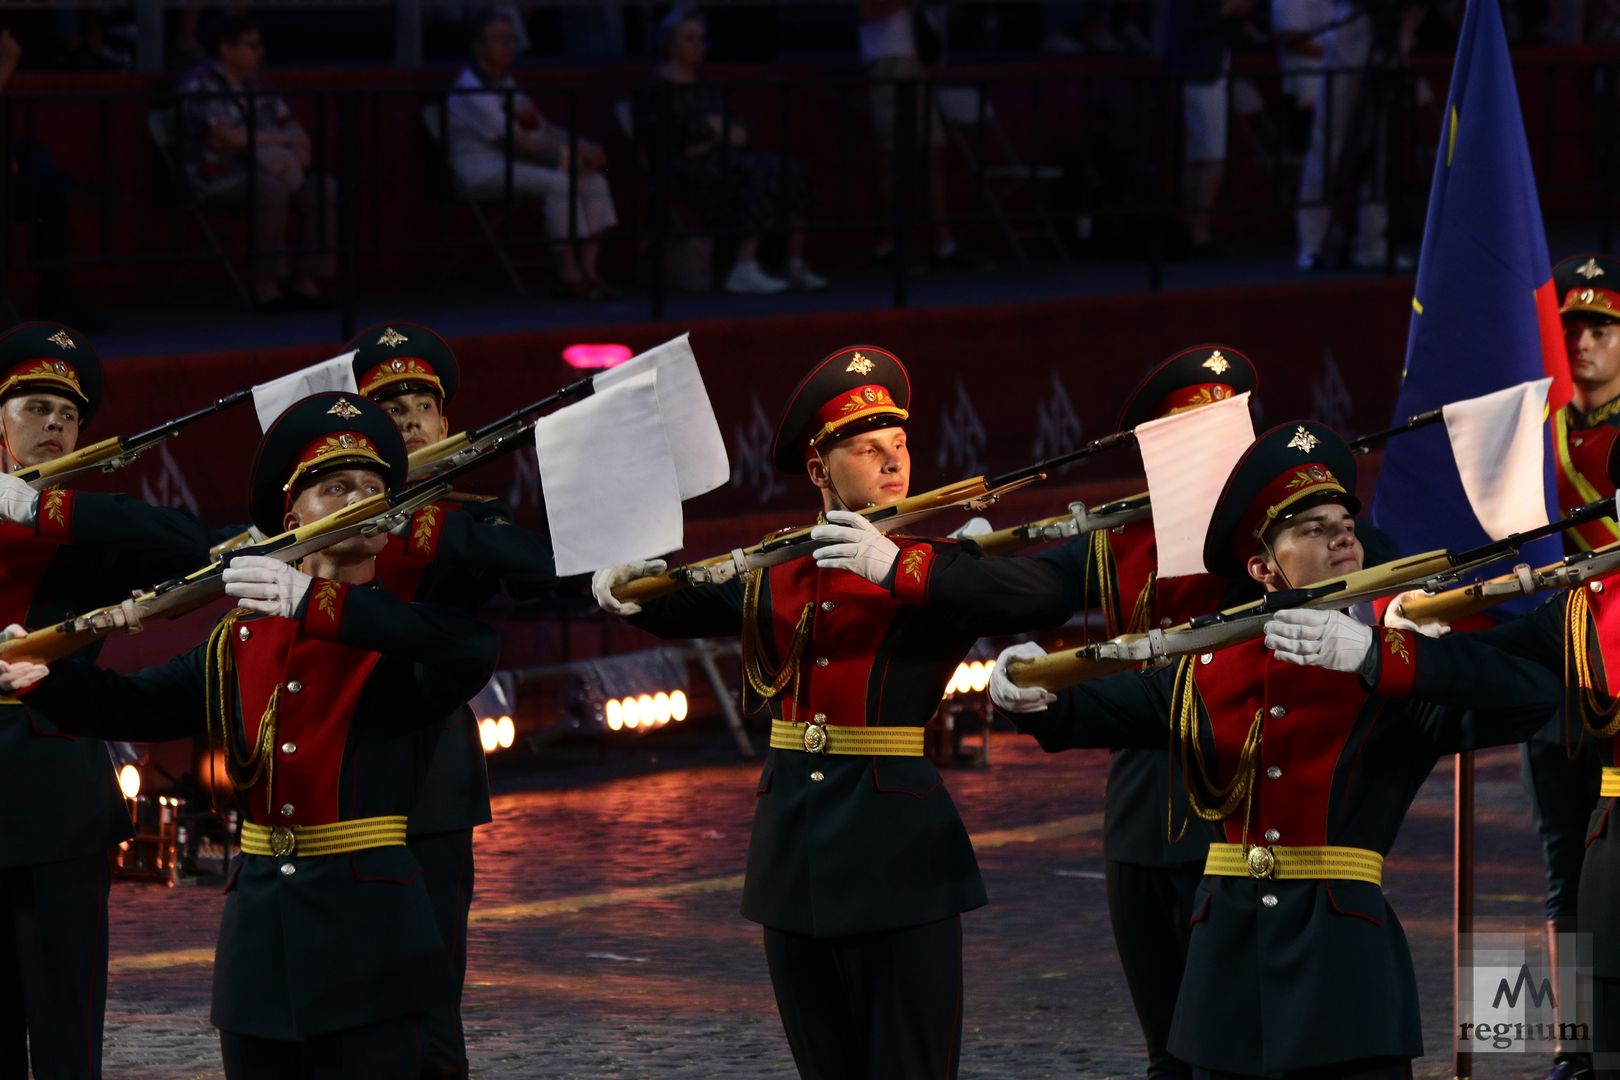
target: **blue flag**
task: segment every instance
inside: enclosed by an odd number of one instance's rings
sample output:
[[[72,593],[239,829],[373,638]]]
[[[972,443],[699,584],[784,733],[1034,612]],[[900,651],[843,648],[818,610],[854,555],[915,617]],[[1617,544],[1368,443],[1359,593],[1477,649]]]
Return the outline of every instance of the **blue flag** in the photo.
[[[1439,407],[1549,375],[1554,379],[1548,400],[1549,410],[1559,409],[1570,397],[1569,371],[1534,177],[1499,7],[1495,2],[1468,3],[1456,56],[1422,242],[1405,364],[1394,424]],[[1438,423],[1388,440],[1372,503],[1371,522],[1392,535],[1405,554],[1445,548],[1456,551],[1488,542],[1467,500],[1444,425]],[[1539,564],[1556,561],[1562,553],[1558,536],[1528,545],[1520,559]],[[1545,488],[1550,517],[1558,517],[1551,453],[1546,453]]]

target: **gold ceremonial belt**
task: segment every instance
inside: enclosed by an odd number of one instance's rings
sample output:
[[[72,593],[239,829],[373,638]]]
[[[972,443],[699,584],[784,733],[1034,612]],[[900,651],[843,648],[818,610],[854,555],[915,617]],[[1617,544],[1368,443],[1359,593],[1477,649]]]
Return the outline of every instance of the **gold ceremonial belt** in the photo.
[[[771,748],[821,754],[865,756],[870,755],[920,757],[924,752],[924,727],[861,727],[842,725],[821,725],[773,720],[770,741]]]
[[[1381,886],[1383,856],[1375,851],[1345,846],[1250,846],[1245,853],[1244,845],[1227,843],[1211,843],[1204,873],[1214,876],[1250,877],[1260,879],[1316,879],[1361,881]]]
[[[377,847],[405,845],[408,817],[401,815],[365,818],[320,825],[271,827],[250,822],[242,824],[241,849],[245,854],[279,857],[309,857],[348,853]]]
[[[1605,766],[1602,770],[1600,784],[1600,797],[1620,796],[1620,768]]]

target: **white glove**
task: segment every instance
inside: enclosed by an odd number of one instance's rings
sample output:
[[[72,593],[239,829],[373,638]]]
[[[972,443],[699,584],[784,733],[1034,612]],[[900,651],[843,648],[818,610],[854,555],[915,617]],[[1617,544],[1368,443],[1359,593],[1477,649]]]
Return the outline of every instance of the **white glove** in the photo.
[[[1412,631],[1433,638],[1441,637],[1451,631],[1450,625],[1442,621],[1435,621],[1419,624],[1406,617],[1403,608],[1403,602],[1409,597],[1425,597],[1429,594],[1420,589],[1404,591],[1396,596],[1386,610],[1383,619],[1383,626]]]
[[[0,520],[31,527],[36,523],[39,494],[25,482],[10,474],[0,473]]]
[[[601,609],[612,614],[627,616],[639,613],[641,609],[639,602],[618,600],[612,593],[615,588],[634,580],[663,573],[667,568],[667,561],[659,559],[622,564],[597,570],[592,576],[592,592]]]
[[[262,556],[240,556],[231,560],[222,575],[226,594],[241,601],[239,606],[248,610],[288,618],[293,617],[314,578],[273,558]]]
[[[48,666],[30,661],[11,663],[0,661],[0,693],[8,694],[31,686],[47,675],[49,671]],[[27,632],[21,625],[12,624],[0,631],[0,641],[15,639],[26,636]]]
[[[898,558],[899,549],[896,543],[877,529],[862,515],[846,510],[827,511],[827,522],[813,527],[810,534],[813,540],[834,542],[813,552],[818,568],[842,569],[850,571],[875,584],[883,584]]]
[[[1057,698],[1055,694],[1043,688],[1017,686],[1008,678],[1007,669],[1010,660],[1029,660],[1046,655],[1046,650],[1034,642],[1026,642],[1011,646],[1001,652],[994,665],[989,683],[989,692],[993,704],[1004,712],[1022,714],[1044,711]]]
[[[948,534],[948,538],[954,539],[971,538],[988,534],[995,530],[986,518],[975,516]]]
[[[1265,645],[1274,652],[1278,659],[1303,666],[1316,666],[1339,672],[1354,673],[1360,669],[1373,645],[1373,630],[1339,612],[1292,608],[1282,610],[1264,625]]]

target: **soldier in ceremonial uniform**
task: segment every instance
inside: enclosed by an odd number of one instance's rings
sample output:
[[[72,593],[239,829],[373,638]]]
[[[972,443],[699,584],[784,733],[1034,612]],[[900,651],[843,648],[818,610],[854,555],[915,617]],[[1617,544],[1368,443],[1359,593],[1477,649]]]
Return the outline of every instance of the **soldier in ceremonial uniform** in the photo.
[[[970,841],[936,769],[923,754],[923,726],[937,707],[955,667],[979,636],[1059,623],[1068,613],[1051,568],[1034,560],[985,559],[971,543],[884,535],[851,509],[900,501],[908,492],[910,380],[900,361],[885,349],[861,346],[838,350],[818,363],[791,394],[773,438],[772,462],[781,473],[805,475],[821,496],[825,520],[811,535],[830,544],[815,554],[721,585],[688,588],[638,607],[613,598],[613,587],[664,567],[657,561],[599,571],[592,584],[600,605],[663,637],[742,634],[746,695],[768,703],[772,718],[771,748],[760,778],[742,905],[744,917],[763,924],[765,951],[784,1028],[801,1076],[816,1078],[955,1077],[958,1068],[962,1003],[960,914],[987,902]]]
[[[0,1076],[27,1076],[31,1057],[34,1076],[56,1078],[100,1077],[107,969],[108,849],[132,835],[130,819],[104,742],[69,735],[52,712],[23,710],[15,700],[0,692],[0,1022]],[[75,330],[56,323],[31,323],[0,336],[0,624],[50,625],[73,613],[111,604],[141,588],[207,562],[208,537],[200,525],[182,512],[152,507],[133,499],[52,487],[40,493],[10,474],[70,454],[101,401],[101,366],[95,348]]]
[[[1288,610],[1266,625],[1266,638],[1183,659],[1155,671],[1116,675],[1055,694],[1012,685],[1005,673],[1008,658],[1039,654],[1039,646],[1021,645],[1004,652],[992,677],[992,697],[1048,750],[1126,745],[1171,749],[1181,762],[1192,815],[1217,829],[1195,900],[1188,956],[1169,1044],[1172,1054],[1212,1076],[1410,1077],[1410,1059],[1423,1052],[1416,985],[1405,937],[1381,890],[1382,863],[1409,803],[1441,753],[1524,739],[1550,716],[1560,691],[1550,674],[1465,635],[1436,640],[1404,630],[1368,628],[1337,612]],[[1261,435],[1234,467],[1216,505],[1205,542],[1204,565],[1230,580],[1251,579],[1270,592],[1360,570],[1363,553],[1355,532],[1354,459],[1344,441],[1319,423],[1289,423]]]
[[[0,687],[24,696],[22,715],[71,718],[73,731],[150,741],[212,731],[223,742],[228,772],[244,802],[243,853],[231,868],[215,966],[212,1020],[221,1030],[225,1073],[229,1077],[400,1079],[417,1075],[425,1015],[451,994],[448,964],[419,863],[406,844],[406,827],[445,718],[485,684],[494,667],[498,645],[492,630],[453,608],[402,601],[376,585],[375,559],[383,540],[358,535],[306,558],[301,571],[264,557],[238,556],[224,572],[226,593],[241,600],[200,647],[165,664],[126,677],[74,660],[42,669],[39,664],[0,665]],[[404,481],[405,449],[388,415],[366,400],[328,392],[291,406],[264,434],[251,473],[253,523],[267,534],[304,524]]]
[[[423,1051],[422,1080],[467,1076],[468,1065],[459,1005],[465,977],[467,930],[474,885],[473,828],[491,821],[487,771],[476,716],[465,704],[447,717],[417,802],[409,817],[408,843],[420,863],[447,950],[454,987],[453,997],[430,1014]],[[459,494],[419,509],[401,535],[391,535],[377,561],[377,573],[385,588],[404,599],[449,603],[475,613],[495,592],[520,601],[551,592],[556,582],[549,536],[512,525],[509,509],[491,498]],[[431,329],[414,323],[394,322],[369,327],[352,341],[357,387],[392,418],[409,454],[449,437],[445,408],[457,393],[459,366],[449,345]]]
[[[1109,914],[1120,959],[1147,1045],[1149,1077],[1187,1076],[1189,1071],[1166,1048],[1185,961],[1194,893],[1201,878],[1209,839],[1205,829],[1188,829],[1172,840],[1165,808],[1176,822],[1186,818],[1186,797],[1179,770],[1159,749],[1124,746],[1111,754],[1106,792],[1103,845]],[[1175,625],[1220,608],[1231,583],[1210,573],[1159,580],[1152,520],[1144,520],[1092,534],[1045,556],[1069,567],[1080,558],[1086,592],[1079,608],[1101,607],[1105,638]],[[1118,425],[1118,431],[1255,390],[1255,366],[1241,351],[1226,345],[1203,345],[1179,351],[1153,368],[1130,394]]]
[[[1620,574],[1609,574],[1547,601],[1529,614],[1474,636],[1515,655],[1529,658],[1560,679],[1574,679],[1565,689],[1564,713],[1572,728],[1567,737],[1594,746],[1601,762],[1600,796],[1580,833],[1584,848],[1576,908],[1580,933],[1590,935],[1593,990],[1591,1025],[1594,1066],[1598,1077],[1620,1078],[1620,938],[1614,913],[1620,909],[1620,842],[1613,819],[1614,796],[1620,795],[1620,769],[1615,768],[1620,721],[1615,719],[1620,653],[1620,608],[1610,599],[1620,587]],[[1610,445],[1605,488],[1613,489],[1620,474],[1620,446]],[[1385,616],[1386,625],[1410,626],[1393,606]],[[1574,1015],[1561,1003],[1561,1021],[1585,1022],[1587,1017]]]

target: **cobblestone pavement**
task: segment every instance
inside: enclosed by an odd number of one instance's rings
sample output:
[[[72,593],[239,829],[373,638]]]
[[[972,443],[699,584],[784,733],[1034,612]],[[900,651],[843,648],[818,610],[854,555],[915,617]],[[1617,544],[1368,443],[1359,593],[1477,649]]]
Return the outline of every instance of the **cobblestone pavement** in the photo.
[[[497,1077],[769,1077],[794,1075],[771,995],[756,927],[737,915],[756,764],[678,766],[637,775],[581,767],[566,787],[552,783],[496,796],[495,822],[477,833],[478,880],[464,1009],[474,1075]],[[992,902],[965,917],[967,995],[962,1074],[965,1079],[1141,1075],[1140,1037],[1113,951],[1103,895],[1100,831],[1105,755],[1087,751],[1046,757],[1027,738],[995,736],[990,769],[951,771],[946,779],[974,837]],[[114,887],[106,1061],[109,1077],[163,1080],[218,1076],[217,1040],[206,1020],[212,946],[223,900],[217,890],[120,884]],[[1419,973],[1428,1056],[1418,1062],[1419,1077],[1450,1077],[1450,765],[1444,762],[1414,804],[1388,870],[1386,888],[1412,942]],[[1542,872],[1514,748],[1480,754],[1478,768],[1478,929],[1523,930],[1540,924]],[[1496,1055],[1476,1062],[1477,1077],[1543,1074],[1544,1060]]]

